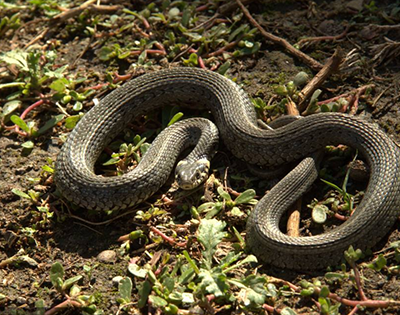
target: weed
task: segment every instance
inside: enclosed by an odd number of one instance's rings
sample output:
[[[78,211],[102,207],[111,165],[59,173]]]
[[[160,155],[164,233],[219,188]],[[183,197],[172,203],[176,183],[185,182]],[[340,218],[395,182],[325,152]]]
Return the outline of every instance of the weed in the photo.
[[[139,299],[138,306],[143,307],[148,299],[153,308],[160,308],[167,314],[175,314],[181,309],[188,309],[192,304],[205,303],[214,300],[220,305],[237,300],[243,310],[258,308],[264,303],[268,290],[263,286],[267,283],[265,278],[252,274],[247,274],[241,279],[236,278],[232,275],[246,265],[257,261],[253,255],[246,256],[241,252],[229,252],[216,260],[215,255],[219,246],[226,234],[224,230],[227,223],[214,219],[203,219],[199,226],[197,238],[203,249],[201,253],[201,258],[196,262],[185,249],[178,257],[174,267],[169,268],[170,255],[164,253],[156,274],[148,264],[141,268],[136,264],[130,265],[129,270],[137,279],[144,279],[139,287]],[[130,292],[129,279],[124,285],[129,287],[125,292]],[[128,303],[130,299],[124,298],[123,302]]]
[[[81,293],[81,287],[76,284],[84,277],[80,275],[78,275],[64,280],[64,274],[65,274],[63,266],[58,262],[57,262],[52,265],[50,272],[50,279],[53,286],[58,293],[66,297],[66,300],[58,305],[54,306],[49,312],[54,309],[65,307],[69,305],[80,309],[81,313],[85,315],[100,315],[104,313],[101,309],[97,309],[96,304],[96,295],[85,295]]]

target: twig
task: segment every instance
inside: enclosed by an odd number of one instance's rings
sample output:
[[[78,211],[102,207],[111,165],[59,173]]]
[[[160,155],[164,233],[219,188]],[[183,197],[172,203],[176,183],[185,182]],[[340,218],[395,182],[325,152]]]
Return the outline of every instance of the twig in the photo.
[[[289,214],[287,222],[287,235],[290,236],[296,237],[300,236],[300,221],[302,202],[302,198],[300,197],[296,202],[289,210]],[[288,102],[286,103],[286,107],[288,115],[297,116],[300,114],[295,103],[289,98],[288,97]]]
[[[312,58],[301,51],[292,46],[289,42],[284,39],[274,35],[264,30],[262,26],[254,19],[246,8],[242,3],[241,0],[235,0],[241,9],[252,25],[256,27],[264,37],[272,42],[281,46],[287,51],[306,64],[314,70],[318,71],[324,66],[317,61]]]
[[[344,98],[348,100],[348,104],[341,109],[342,112],[346,112],[349,107],[350,107],[350,114],[354,115],[357,111],[358,107],[358,103],[360,96],[368,89],[373,88],[376,86],[373,84],[370,84],[363,86],[346,93],[334,97],[327,100],[321,101],[316,104],[319,106],[333,102],[334,102],[340,99],[340,98]]]
[[[155,227],[151,226],[150,229],[152,232],[157,234],[172,245],[175,245],[179,247],[186,247],[187,243],[186,241],[184,242],[177,243],[179,242],[177,242],[172,238],[166,235],[158,229]]]
[[[93,13],[106,14],[110,14],[115,12],[122,8],[122,6],[118,5],[106,6],[108,5],[95,5],[96,0],[89,0],[80,5],[80,6],[72,8],[57,15],[50,20],[50,25],[59,24],[70,18],[77,16],[87,9],[91,12]]]
[[[301,212],[300,212],[302,204],[302,198],[299,198],[296,202],[291,208],[289,212],[289,216],[287,222],[287,235],[290,236],[296,237],[300,236],[300,230],[299,232],[300,224],[300,218]]]
[[[52,308],[44,313],[44,315],[51,315],[55,314],[60,311],[70,306],[78,308],[82,308],[82,304],[77,301],[76,301],[69,298],[68,299],[57,305]]]
[[[351,26],[352,25],[348,24],[344,31],[340,34],[335,36],[328,36],[310,37],[301,39],[301,40],[296,44],[300,46],[304,43],[312,41],[322,41],[333,40],[337,40],[341,39],[346,36]]]
[[[302,90],[299,94],[300,101],[298,106],[300,111],[303,112],[306,108],[306,104],[305,102],[322,83],[334,72],[338,70],[339,66],[343,59],[343,54],[341,49],[337,48],[333,55],[317,74],[313,78]]]
[[[47,100],[42,98],[42,99],[27,107],[20,116],[21,119],[25,119],[25,118],[29,112],[33,110],[35,108],[45,103],[49,103],[48,102]],[[18,125],[14,125],[12,126],[4,126],[4,128],[8,130],[15,130],[13,131],[24,137],[28,136],[29,135],[25,132],[20,130],[20,129]]]
[[[208,54],[207,57],[213,57],[218,56],[222,54],[228,50],[236,46],[243,37],[244,36],[240,36],[238,39],[230,43],[229,43],[223,47],[219,49],[218,50]]]

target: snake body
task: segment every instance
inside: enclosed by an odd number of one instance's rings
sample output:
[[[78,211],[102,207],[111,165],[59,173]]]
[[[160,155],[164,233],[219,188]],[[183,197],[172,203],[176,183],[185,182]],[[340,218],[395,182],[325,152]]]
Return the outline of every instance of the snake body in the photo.
[[[130,206],[146,199],[166,181],[180,152],[187,146],[197,144],[196,148],[201,149],[210,141],[210,147],[215,146],[215,130],[211,127],[199,127],[196,118],[190,122],[195,127],[185,127],[185,121],[173,125],[175,131],[164,139],[162,133],[156,141],[155,149],[149,150],[134,171],[117,177],[104,177],[94,174],[94,164],[103,148],[135,117],[171,103],[187,106],[201,106],[211,111],[225,145],[236,156],[251,164],[274,167],[307,157],[261,200],[252,212],[247,224],[247,241],[249,246],[262,261],[283,267],[299,269],[314,269],[338,262],[350,244],[358,248],[371,247],[388,232],[399,214],[400,166],[400,153],[393,141],[383,132],[374,126],[360,119],[339,113],[325,113],[308,116],[275,130],[265,130],[258,127],[254,107],[245,92],[235,83],[221,75],[208,71],[192,68],[173,68],[143,75],[128,82],[105,97],[85,115],[70,134],[57,159],[55,179],[58,188],[65,197],[80,206],[91,209],[118,209]],[[368,162],[371,172],[369,183],[363,199],[350,219],[337,228],[323,234],[309,237],[289,237],[279,230],[279,221],[282,214],[313,181],[316,177],[315,162],[311,154],[330,144],[345,144],[358,149]],[[179,144],[182,137],[191,140],[184,144]],[[207,130],[205,135],[201,135],[203,129]]]

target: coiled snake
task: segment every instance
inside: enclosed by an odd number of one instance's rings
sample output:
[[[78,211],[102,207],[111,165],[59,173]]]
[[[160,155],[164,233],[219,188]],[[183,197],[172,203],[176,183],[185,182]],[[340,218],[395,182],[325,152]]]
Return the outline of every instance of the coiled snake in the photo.
[[[358,248],[371,247],[386,234],[399,215],[400,166],[399,149],[387,135],[372,125],[354,117],[338,113],[327,113],[311,115],[275,130],[263,130],[258,127],[255,110],[249,98],[238,85],[221,75],[208,71],[192,68],[173,68],[144,75],[128,82],[105,97],[85,115],[70,134],[57,159],[55,178],[57,187],[66,198],[84,208],[101,210],[126,208],[144,200],[157,191],[168,178],[181,151],[186,147],[196,145],[195,149],[180,166],[193,165],[196,170],[187,176],[187,180],[200,180],[208,166],[208,160],[217,141],[218,132],[212,123],[202,118],[189,119],[175,124],[161,133],[135,169],[121,176],[105,177],[94,174],[94,164],[102,150],[133,118],[168,104],[200,106],[210,110],[218,127],[219,132],[227,148],[237,157],[251,164],[273,167],[307,157],[261,200],[252,212],[247,224],[247,242],[251,249],[262,261],[283,267],[299,269],[314,269],[326,266],[338,261],[350,244]],[[279,221],[283,213],[311,184],[317,175],[312,153],[329,144],[345,144],[358,149],[368,162],[371,172],[368,187],[362,201],[350,219],[335,229],[320,235],[305,237],[289,237],[279,230]]]

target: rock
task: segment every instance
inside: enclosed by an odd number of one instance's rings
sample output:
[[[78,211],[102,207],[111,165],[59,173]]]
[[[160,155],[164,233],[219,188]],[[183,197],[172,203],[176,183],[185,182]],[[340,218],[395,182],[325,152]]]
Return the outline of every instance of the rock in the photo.
[[[363,4],[364,0],[355,0],[348,2],[346,5],[347,8],[355,11],[361,11],[363,8]]]
[[[118,286],[120,281],[124,278],[121,276],[115,276],[112,280],[112,282],[114,286]]]
[[[27,300],[26,299],[26,298],[20,296],[16,298],[16,302],[20,305],[21,305],[25,304]]]
[[[105,250],[98,254],[97,259],[101,262],[107,263],[111,263],[115,262],[116,258],[116,252],[112,250]]]

